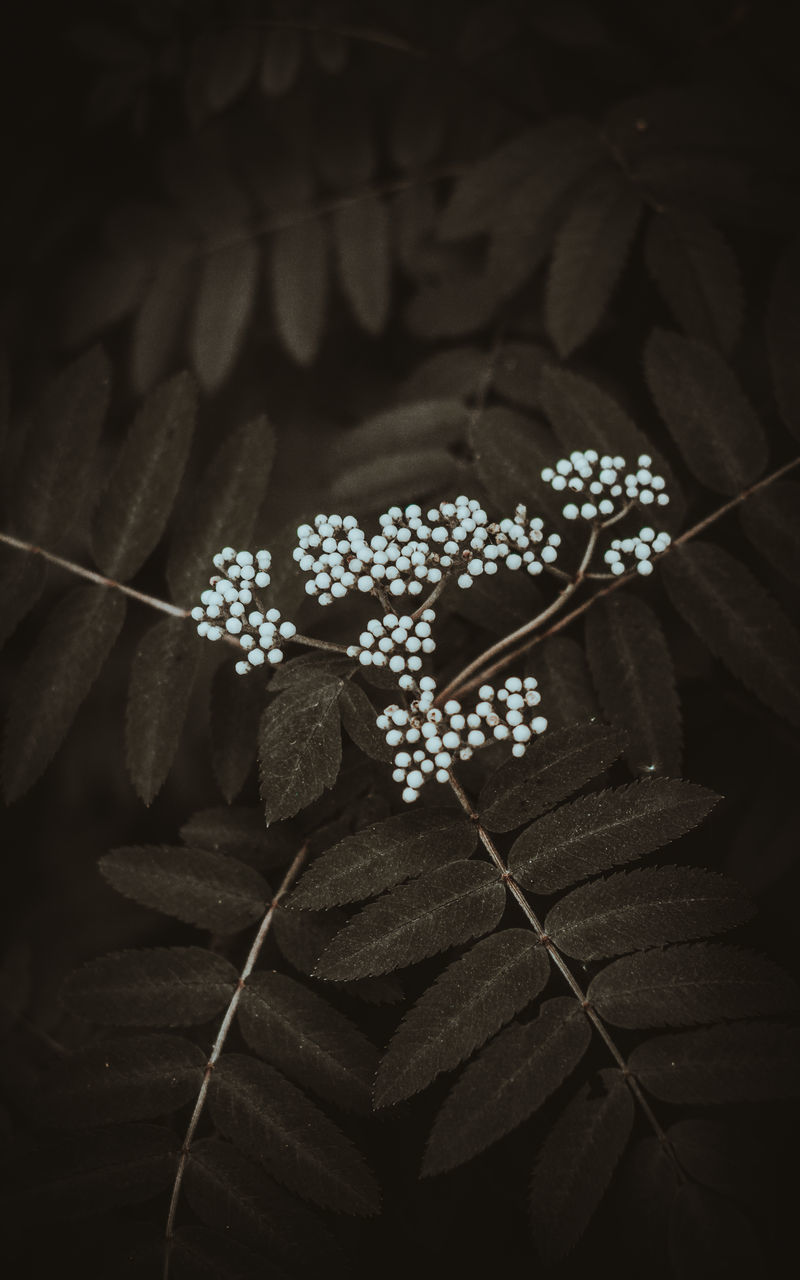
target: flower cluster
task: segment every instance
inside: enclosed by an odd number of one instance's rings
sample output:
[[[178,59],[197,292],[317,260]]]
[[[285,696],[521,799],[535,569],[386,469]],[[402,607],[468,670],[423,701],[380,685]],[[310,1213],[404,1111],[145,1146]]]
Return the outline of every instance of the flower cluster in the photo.
[[[347,647],[348,656],[357,658],[363,666],[387,667],[390,671],[398,675],[398,685],[405,690],[415,688],[414,674],[421,669],[423,660],[422,655],[433,653],[436,647],[431,628],[436,616],[434,609],[428,608],[416,620],[408,615],[387,614],[381,619],[372,619],[359,637],[359,644]]]
[[[628,465],[622,456],[600,455],[593,448],[583,451],[573,451],[568,458],[561,459],[552,467],[544,468],[541,478],[556,491],[573,497],[563,508],[564,518],[571,520],[582,518],[588,520],[611,517],[626,506],[637,504],[644,506],[669,504],[664,478],[652,472],[652,458],[645,454],[639,455],[636,470],[626,470]]]
[[[518,505],[513,519],[505,518],[496,526],[497,552],[508,569],[517,570],[524,567],[532,577],[541,573],[545,565],[555,563],[561,542],[560,535],[553,533],[544,538],[544,521],[539,517],[528,518],[527,509],[524,505]]]
[[[265,663],[276,665],[284,659],[282,643],[295,635],[297,629],[292,622],[282,621],[278,609],[262,611],[254,597],[254,590],[266,588],[270,582],[271,554],[263,549],[254,554],[246,550],[237,552],[232,547],[226,547],[213,558],[213,563],[222,573],[211,577],[209,588],[201,594],[201,604],[191,609],[191,616],[197,623],[197,633],[214,642],[225,636],[235,639],[246,655],[245,659],[238,661],[235,668],[238,674],[246,674]]]
[[[610,570],[616,576],[622,575],[633,563],[641,575],[649,575],[653,570],[652,558],[666,550],[671,542],[670,534],[663,532],[656,534],[651,527],[643,527],[636,536],[613,540],[609,549],[604,553],[604,559]]]
[[[497,692],[490,684],[479,688],[479,701],[472,712],[465,712],[457,699],[449,700],[441,710],[434,705],[436,684],[432,677],[422,677],[419,682],[421,693],[407,709],[392,703],[377,718],[377,726],[385,732],[387,745],[398,748],[394,757],[393,780],[404,784],[402,798],[408,803],[415,802],[424,783],[432,778],[441,783],[449,781],[449,770],[456,758],[466,760],[478,749],[493,739],[511,741],[513,756],[523,756],[531,738],[547,729],[545,717],[531,714],[540,701],[535,678],[509,677]]]

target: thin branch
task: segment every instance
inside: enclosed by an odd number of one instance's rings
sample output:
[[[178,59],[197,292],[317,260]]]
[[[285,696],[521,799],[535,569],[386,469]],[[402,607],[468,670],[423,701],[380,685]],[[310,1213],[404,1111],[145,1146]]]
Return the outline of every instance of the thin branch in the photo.
[[[428,596],[411,615],[413,621],[418,620],[426,609],[432,607],[441,595],[447,584],[451,575],[445,572]]]
[[[347,646],[310,637],[296,632],[291,638],[293,642],[303,644],[309,647],[340,654],[344,656],[349,656]]]
[[[297,853],[286,874],[262,921],[246,959],[230,1002],[222,1020],[207,1063],[196,1102],[181,1149],[166,1222],[163,1279],[168,1280],[174,1235],[174,1224],[189,1152],[206,1100],[213,1070],[221,1054],[240,1001],[242,992],[254,967],[271,926],[276,908],[293,883],[307,856],[308,846],[307,841]]]
[[[503,879],[508,890],[520,907],[537,936],[539,942],[546,950],[552,963],[562,977],[581,1006],[582,1010],[613,1058],[634,1098],[651,1126],[662,1147],[675,1166],[680,1181],[686,1180],[672,1145],[642,1090],[637,1077],[631,1072],[626,1060],[553,941],[547,934],[522,889],[509,871],[491,836],[481,823],[479,816],[451,769],[449,775],[451,788],[465,812],[474,825],[480,840]]]

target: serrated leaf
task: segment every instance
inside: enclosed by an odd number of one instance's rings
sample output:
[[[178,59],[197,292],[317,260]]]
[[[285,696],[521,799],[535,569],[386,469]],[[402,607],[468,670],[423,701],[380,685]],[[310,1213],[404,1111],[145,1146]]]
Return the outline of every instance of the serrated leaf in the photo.
[[[378,336],[385,328],[391,300],[391,249],[387,206],[379,195],[366,195],[340,205],[333,213],[333,236],[342,288],[357,321],[368,334]]]
[[[341,679],[308,676],[303,684],[284,691],[264,710],[259,729],[259,758],[260,792],[264,805],[267,824],[293,816],[319,796],[336,781],[341,763],[341,733],[338,707]]]
[[[800,1029],[779,1024],[755,1022],[730,1024],[654,1037],[636,1048],[628,1060],[629,1067],[647,1091],[663,1101],[685,1104],[721,1104],[733,1102],[772,1100],[796,1096],[800,1087]]]
[[[221,934],[233,933],[250,925],[262,916],[271,897],[270,887],[254,869],[232,858],[206,850],[171,846],[140,846],[115,849],[99,859],[99,867],[105,879],[120,893],[151,909],[161,911],[186,923]]]
[[[780,260],[772,280],[766,320],[766,340],[775,397],[783,422],[796,437],[800,437],[800,374],[796,354],[800,340],[800,243],[795,242]]]
[[[455,809],[428,808],[408,811],[370,825],[341,841],[315,861],[303,875],[288,900],[291,908],[314,910],[361,900],[393,887],[401,882],[468,856],[475,849],[476,839],[473,825]]]
[[[148,285],[133,325],[131,345],[131,382],[135,391],[141,395],[146,394],[165,373],[185,320],[195,283],[196,265],[192,248],[189,244],[175,242],[167,245]]]
[[[151,1124],[130,1124],[84,1132],[77,1136],[64,1136],[48,1144],[46,1161],[37,1162],[34,1187],[23,1189],[20,1198],[24,1206],[32,1205],[55,1219],[70,1219],[96,1215],[114,1208],[147,1200],[170,1185],[178,1159],[180,1140],[172,1130]]]
[[[345,980],[392,972],[489,931],[497,925],[505,908],[506,892],[498,872],[486,863],[459,861],[426,873],[412,882],[393,889],[357,914],[336,936],[320,957],[315,976],[331,979]]]
[[[492,831],[506,832],[535,818],[597,776],[619,757],[623,741],[611,727],[595,721],[549,732],[534,741],[522,758],[508,760],[488,779],[480,793],[479,806],[482,821]]]
[[[153,625],[140,641],[132,665],[125,722],[126,764],[136,792],[145,804],[149,805],[161,789],[174,760],[200,662],[201,650],[189,624],[182,619],[168,618]]]
[[[197,397],[193,377],[186,372],[178,374],[148,394],[134,420],[118,455],[106,489],[94,516],[92,528],[92,550],[98,565],[107,576],[125,581],[135,574],[157,545],[171,511],[185,465],[196,417]]]
[[[790,481],[774,481],[765,489],[752,494],[740,507],[740,517],[745,532],[752,543],[781,573],[795,582],[800,583],[800,486]]]
[[[569,1254],[581,1238],[599,1205],[628,1142],[634,1124],[635,1110],[632,1094],[618,1071],[608,1069],[600,1073],[600,1093],[590,1082],[584,1085],[563,1110],[548,1134],[539,1152],[531,1181],[529,1195],[530,1217],[534,1241],[538,1254],[548,1264],[556,1263]]]
[[[378,1211],[380,1198],[377,1184],[362,1156],[337,1126],[276,1070],[265,1063],[237,1054],[226,1054],[213,1073],[209,1093],[210,1110],[217,1127],[245,1153],[259,1162],[280,1182],[303,1197],[330,1209],[368,1217]]]
[[[89,492],[95,448],[99,439],[110,397],[111,367],[103,348],[97,344],[48,380],[35,402],[21,464],[21,472],[14,494],[14,508],[20,527],[32,541],[51,548],[61,544],[83,511]]]
[[[191,604],[208,583],[213,570],[213,557],[223,546],[230,545],[237,549],[246,547],[251,536],[271,471],[275,446],[274,432],[266,418],[260,416],[243,425],[229,435],[211,460],[192,494],[191,507],[175,530],[167,565],[167,578],[174,598],[185,604]]]
[[[669,866],[621,872],[579,887],[560,900],[546,916],[545,930],[565,953],[584,961],[595,960],[647,947],[682,941],[729,929],[750,917],[754,910],[748,895],[737,882],[716,873],[696,868]]]
[[[537,678],[550,729],[559,729],[579,721],[584,723],[598,716],[599,710],[584,652],[576,641],[566,636],[553,635],[532,651],[527,663],[526,674],[533,674]]]
[[[375,1106],[381,1107],[393,1104],[424,1088],[441,1073],[457,1066],[540,994],[548,979],[551,967],[547,955],[530,929],[505,929],[475,944],[461,957],[452,963],[406,1014],[381,1061],[375,1085]]]
[[[596,792],[564,805],[538,819],[517,838],[510,851],[507,865],[521,885],[537,894],[549,894],[594,874],[642,857],[685,834],[704,819],[720,798],[712,792],[681,779],[643,780],[611,790]]]
[[[702,1187],[686,1181],[678,1190],[670,1207],[667,1244],[671,1274],[678,1280],[727,1280],[734,1277],[754,1277],[767,1275],[766,1262],[753,1226],[739,1205]]]
[[[594,177],[578,194],[573,207],[556,237],[545,293],[545,320],[548,331],[560,356],[565,359],[590,336],[602,319],[622,271],[643,210],[642,199],[633,182],[616,166],[611,166]]]
[[[231,856],[258,868],[279,866],[290,861],[292,846],[280,830],[267,833],[261,807],[256,805],[214,807],[196,811],[180,829],[181,840],[190,847],[198,847]]]
[[[633,773],[680,775],[682,758],[682,731],[680,705],[675,684],[674,668],[664,632],[656,613],[643,601],[628,594],[618,592],[599,601],[586,617],[586,652],[605,717],[626,732],[625,757]]]
[[[691,471],[703,485],[726,496],[735,495],[759,477],[768,461],[767,442],[760,422],[731,370],[716,350],[697,339],[656,328],[646,344],[644,359],[647,383],[657,408]]]
[[[154,1118],[177,1109],[196,1095],[202,1081],[207,1057],[198,1046],[179,1036],[149,1034],[93,1043],[75,1052],[51,1071],[46,1080],[41,1105],[42,1116],[47,1123],[69,1128]]]
[[[606,967],[592,981],[587,996],[603,1018],[617,1026],[632,1028],[656,1026],[684,1026],[726,1019],[785,1013],[800,1006],[800,992],[787,973],[765,957],[728,946],[704,943],[688,944],[626,956]]]
[[[71,589],[54,607],[26,659],[13,691],[9,708],[4,741],[3,780],[7,802],[18,799],[40,776],[63,741],[81,704],[98,676],[122,626],[126,610],[124,597],[106,588],[91,586]]]
[[[225,662],[217,668],[212,679],[210,699],[210,716],[211,758],[215,777],[224,797],[229,804],[235,800],[244,786],[256,757],[259,724],[264,705],[264,686],[239,676],[231,662]]]
[[[238,1014],[239,1024],[245,1040],[252,1049],[297,1084],[344,1108],[362,1112],[370,1111],[370,1090],[379,1058],[375,1048],[350,1020],[307,987],[284,974],[264,971],[252,975],[244,988]]]
[[[694,540],[673,550],[662,567],[663,580],[672,603],[713,653],[720,658],[733,674],[775,712],[800,725],[800,637],[783,610],[746,567],[726,551],[713,544]]]
[[[536,1019],[524,1025],[515,1022],[499,1034],[462,1073],[437,1116],[427,1145],[421,1176],[441,1173],[465,1162],[501,1138],[532,1115],[573,1071],[587,1050],[591,1039],[590,1027],[581,1009],[574,1000],[564,997],[547,1000]]]
[[[394,751],[386,742],[385,734],[378,729],[376,722],[378,712],[362,687],[349,680],[343,682],[338,703],[342,723],[351,740],[366,754],[372,758],[388,764],[393,758]]]
[[[151,949],[121,951],[90,961],[68,976],[62,989],[62,1001],[70,1011],[90,1021],[113,1026],[189,1026],[206,1022],[226,1006],[236,987],[238,973],[224,957],[198,947],[160,947]]]
[[[308,217],[274,231],[269,250],[270,285],[273,309],[279,335],[288,353],[302,366],[310,366],[317,354],[323,333],[327,303],[329,277],[328,228],[324,219]]]
[[[730,355],[738,340],[743,322],[744,301],[738,262],[728,242],[715,226],[700,212],[666,209],[653,214],[648,225],[644,248],[645,264],[658,289],[677,322],[687,334],[717,348],[725,355]]]
[[[242,349],[254,305],[260,269],[260,249],[255,238],[240,232],[239,239],[222,248],[207,247],[203,255],[189,338],[189,347],[193,365],[201,386],[209,395],[218,391],[229,375]]]
[[[312,1257],[318,1262],[335,1250],[333,1241],[318,1215],[289,1195],[260,1168],[228,1142],[213,1137],[197,1141],[191,1146],[184,1182],[187,1201],[200,1219],[208,1225],[224,1231],[244,1244],[269,1250],[269,1257],[308,1262]]]
[[[346,923],[346,915],[338,907],[320,911],[277,910],[273,920],[273,936],[280,951],[293,967],[308,977],[313,974],[318,960],[325,948]],[[396,975],[384,975],[333,985],[344,993],[369,1004],[397,1004],[403,997],[403,987]]]

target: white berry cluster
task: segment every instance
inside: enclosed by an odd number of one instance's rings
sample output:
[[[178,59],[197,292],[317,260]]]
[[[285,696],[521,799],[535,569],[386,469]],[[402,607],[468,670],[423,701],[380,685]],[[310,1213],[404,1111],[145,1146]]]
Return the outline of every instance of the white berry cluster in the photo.
[[[539,517],[528,518],[526,506],[519,504],[516,509],[514,518],[504,518],[496,527],[497,553],[507,568],[513,571],[524,567],[530,575],[535,576],[542,572],[544,566],[555,562],[561,542],[560,534],[552,533],[545,538],[543,520]]]
[[[625,505],[638,504],[643,506],[668,504],[664,478],[652,472],[652,458],[645,454],[639,456],[636,469],[627,470],[628,464],[622,456],[600,455],[593,448],[582,451],[573,451],[568,458],[561,459],[552,467],[545,468],[541,473],[542,479],[556,491],[573,497],[563,508],[564,518],[572,520],[582,518],[587,520],[612,517]]]
[[[246,674],[265,663],[276,665],[283,660],[283,642],[295,636],[296,628],[292,622],[282,621],[278,609],[261,610],[254,599],[253,590],[266,588],[270,582],[271,554],[263,549],[254,554],[246,550],[237,552],[232,547],[226,547],[213,558],[214,566],[224,572],[211,578],[209,588],[201,594],[201,604],[191,609],[191,616],[197,623],[197,634],[215,642],[226,635],[235,639],[245,653],[245,659],[238,661],[235,668],[238,674]]]
[[[540,701],[536,679],[509,677],[499,691],[487,684],[479,689],[479,701],[472,712],[465,712],[457,699],[449,700],[441,710],[434,706],[436,684],[432,677],[422,677],[419,682],[421,693],[407,708],[392,704],[377,717],[377,726],[385,732],[387,745],[398,748],[394,757],[393,780],[404,784],[402,797],[408,804],[416,800],[424,783],[432,779],[446,784],[454,758],[465,760],[490,740],[511,740],[513,756],[523,756],[531,738],[548,727],[545,717],[530,714]]]
[[[359,643],[348,647],[348,656],[357,658],[362,666],[386,667],[399,676],[398,683],[402,689],[413,689],[415,685],[414,674],[422,668],[423,655],[434,653],[436,645],[431,633],[436,614],[431,607],[423,611],[417,620],[408,615],[398,616],[389,613],[381,619],[372,619],[359,637]]]
[[[604,555],[605,562],[613,574],[619,576],[634,564],[639,574],[646,576],[653,572],[653,557],[665,551],[671,543],[670,535],[665,532],[656,533],[651,527],[643,527],[636,536],[613,540]]]

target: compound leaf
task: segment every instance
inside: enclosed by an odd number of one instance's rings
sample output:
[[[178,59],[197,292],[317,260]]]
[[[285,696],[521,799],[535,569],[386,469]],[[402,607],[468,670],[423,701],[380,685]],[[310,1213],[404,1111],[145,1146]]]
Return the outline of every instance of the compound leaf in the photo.
[[[271,897],[270,888],[256,870],[232,858],[201,849],[172,846],[140,846],[115,849],[100,859],[99,866],[104,878],[120,893],[151,909],[161,911],[187,923],[222,934],[234,933],[259,919]]]
[[[153,625],[140,641],[133,662],[126,710],[125,729],[126,764],[136,792],[147,806],[151,803],[162,787],[176,754],[200,662],[201,648],[185,619],[167,618]]]
[[[263,712],[259,728],[259,749],[260,792],[264,805],[267,824],[293,816],[319,796],[336,781],[341,763],[341,734],[338,700],[342,682],[336,677],[308,676],[304,681],[282,692]]]
[[[262,1057],[295,1082],[344,1108],[364,1112],[370,1111],[370,1089],[377,1065],[377,1050],[352,1022],[321,997],[296,980],[281,973],[264,971],[252,975],[244,988],[238,1014],[240,1028],[247,1043]]]
[[[38,779],[64,739],[80,706],[100,672],[123,624],[126,608],[125,597],[104,587],[89,586],[72,589],[56,604],[26,659],[11,698],[6,726],[3,759],[4,789],[7,801],[18,799]]]
[[[459,1065],[538,995],[549,978],[550,966],[547,955],[530,929],[505,929],[476,943],[461,957],[452,963],[422,996],[404,1018],[393,1037],[380,1066],[375,1086],[375,1105],[381,1107],[396,1103],[423,1089],[440,1074]]]
[[[522,758],[508,760],[487,780],[480,794],[479,807],[482,821],[492,831],[506,832],[536,817],[567,797],[603,771],[619,757],[623,742],[612,728],[601,723],[590,722],[552,731],[534,741]]]
[[[690,939],[731,928],[751,916],[753,909],[747,894],[738,883],[719,874],[696,868],[667,866],[617,873],[577,888],[560,900],[547,915],[544,929],[568,955],[587,961],[647,947]]]
[[[324,951],[317,965],[316,976],[344,980],[391,972],[487,932],[495,927],[503,913],[506,895],[499,873],[486,863],[458,861],[424,874],[412,882],[393,889],[353,917]]]
[[[726,496],[734,495],[757,479],[766,465],[768,456],[766,439],[760,423],[731,370],[717,351],[699,340],[657,328],[645,347],[645,373],[650,391],[660,413],[691,471],[703,485]]]
[[[197,412],[197,394],[194,379],[188,372],[181,372],[147,394],[132,424],[118,455],[92,524],[92,548],[97,563],[108,577],[124,581],[134,576],[158,543],[172,508],[188,455]]]
[[[301,878],[289,899],[289,907],[314,910],[361,900],[393,887],[403,881],[466,857],[473,851],[476,841],[473,824],[456,810],[441,808],[411,810],[370,825],[339,842],[317,859]]]
[[[586,618],[586,644],[587,656],[603,710],[607,718],[626,732],[625,757],[633,773],[679,775],[681,771],[682,741],[680,705],[675,685],[674,668],[664,632],[656,613],[642,600],[621,591],[602,599]]]
[[[234,1053],[223,1055],[213,1074],[209,1091],[209,1106],[217,1128],[247,1155],[263,1165],[272,1176],[295,1193],[324,1207],[347,1213],[370,1217],[379,1209],[379,1191],[373,1176],[360,1153],[342,1131],[299,1090],[269,1064]]]
[[[719,799],[715,793],[679,779],[646,780],[584,796],[541,817],[523,832],[513,844],[508,860],[509,869],[524,887],[540,894],[549,894],[594,874],[642,857],[685,834],[704,819]]]
[[[236,987],[238,973],[224,957],[198,947],[159,947],[116,952],[90,961],[68,977],[62,990],[62,1000],[70,1011],[93,1022],[119,1026],[187,1026],[206,1022],[226,1006]]]
[[[531,1225],[537,1251],[546,1263],[553,1264],[565,1257],[579,1241],[599,1205],[627,1145],[635,1118],[634,1098],[619,1072],[608,1068],[599,1074],[600,1089],[591,1082],[584,1085],[562,1111],[540,1149],[531,1180],[529,1197]]]
[[[435,1121],[428,1143],[422,1169],[422,1176],[440,1173],[462,1164],[498,1140],[533,1114],[572,1072],[585,1054],[591,1039],[589,1023],[575,1001],[565,996],[546,1001],[536,1019],[524,1025],[515,1022],[499,1034],[463,1072],[449,1094]]]
[[[783,610],[746,567],[728,552],[713,544],[695,540],[672,551],[663,565],[663,580],[672,603],[714,654],[720,658],[733,674],[775,712],[800,725],[800,637]]]
[[[629,1067],[649,1093],[666,1102],[697,1105],[778,1099],[796,1096],[800,1087],[800,1029],[779,1024],[744,1022],[658,1036],[637,1047],[629,1058]]]
[[[605,968],[592,981],[587,996],[604,1019],[618,1026],[633,1028],[656,1026],[684,1026],[720,1020],[784,1013],[798,1007],[800,992],[787,973],[767,958],[730,946],[701,942],[642,952],[621,958]]]

